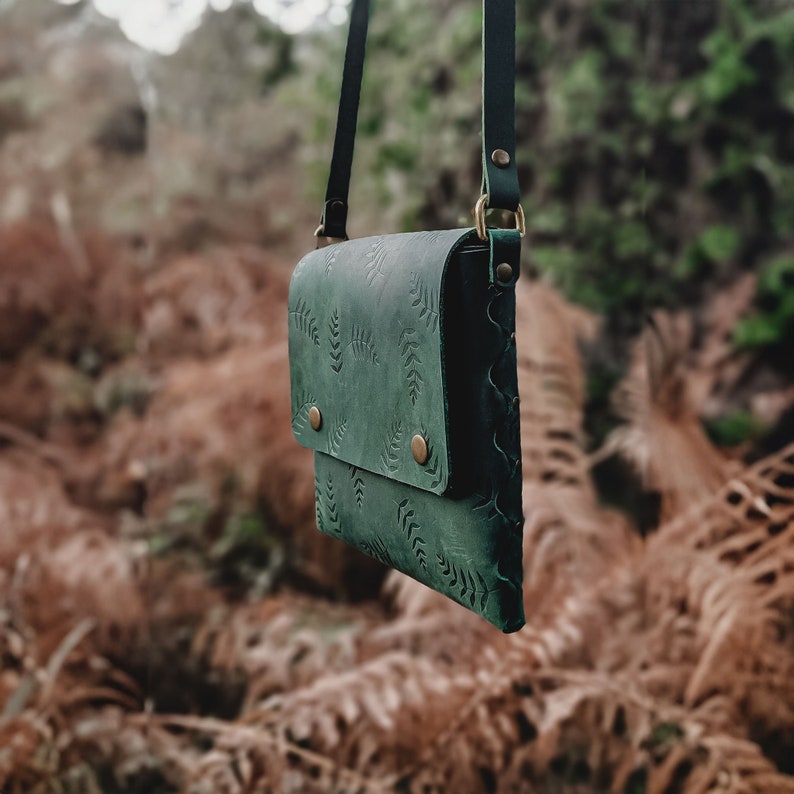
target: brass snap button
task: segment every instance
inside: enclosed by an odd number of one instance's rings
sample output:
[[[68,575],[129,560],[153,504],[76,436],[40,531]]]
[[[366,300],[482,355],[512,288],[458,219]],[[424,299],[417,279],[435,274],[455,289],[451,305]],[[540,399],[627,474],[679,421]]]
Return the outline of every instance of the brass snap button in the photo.
[[[316,406],[312,406],[309,410],[309,413],[308,413],[310,425],[313,430],[317,431],[321,428],[322,424],[322,416],[320,410]]]
[[[509,263],[503,262],[498,265],[496,271],[496,275],[498,280],[502,282],[508,282],[512,279],[513,275],[513,268]]]
[[[509,153],[502,149],[497,149],[492,152],[491,159],[494,164],[499,168],[504,168],[508,167],[511,161]]]
[[[412,437],[411,444],[411,449],[413,457],[418,464],[423,465],[427,463],[429,456],[429,452],[427,442],[422,436],[417,434]]]

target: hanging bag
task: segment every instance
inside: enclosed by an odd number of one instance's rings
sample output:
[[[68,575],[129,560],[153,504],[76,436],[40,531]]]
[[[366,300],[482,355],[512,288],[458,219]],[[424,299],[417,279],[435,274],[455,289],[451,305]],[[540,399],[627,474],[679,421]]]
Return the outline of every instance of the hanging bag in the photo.
[[[388,235],[347,240],[348,193],[369,12],[369,0],[353,0],[334,150],[318,239],[331,243],[304,256],[292,275],[289,298],[289,344],[293,432],[298,442],[314,450],[317,527],[470,608],[506,633],[523,626],[521,474],[515,336],[515,284],[518,277],[523,219],[515,160],[514,102],[515,0],[483,0],[483,193],[475,207],[476,228]],[[487,228],[486,209],[515,212],[518,229]]]

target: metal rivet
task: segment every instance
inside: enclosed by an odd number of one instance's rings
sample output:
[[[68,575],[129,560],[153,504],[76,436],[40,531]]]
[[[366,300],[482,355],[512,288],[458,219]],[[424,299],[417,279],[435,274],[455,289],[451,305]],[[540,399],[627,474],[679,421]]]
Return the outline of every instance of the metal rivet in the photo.
[[[418,464],[423,465],[428,462],[429,452],[427,442],[422,436],[417,434],[412,437],[411,444],[411,449],[413,457]]]
[[[502,282],[508,282],[512,279],[513,275],[513,268],[509,263],[503,262],[498,265],[496,271],[496,275],[498,280]]]
[[[310,424],[313,430],[317,431],[321,428],[322,424],[322,416],[320,410],[316,406],[312,406],[309,410],[308,416]]]
[[[514,332],[512,332],[510,338],[511,343],[515,344],[516,340],[516,333]]]
[[[497,149],[492,152],[491,159],[494,164],[499,168],[504,168],[508,167],[511,161],[509,153],[502,149]]]
[[[334,200],[331,204],[331,209],[335,211],[341,211],[345,205],[343,201],[339,200]]]
[[[520,399],[517,395],[515,398],[514,396],[512,403],[514,408],[518,408],[520,404]]]

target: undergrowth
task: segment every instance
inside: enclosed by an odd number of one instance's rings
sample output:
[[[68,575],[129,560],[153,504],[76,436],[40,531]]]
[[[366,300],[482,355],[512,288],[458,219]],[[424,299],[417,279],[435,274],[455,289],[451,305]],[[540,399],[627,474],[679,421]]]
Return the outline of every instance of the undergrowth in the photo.
[[[92,433],[74,433],[75,415],[52,413],[60,397],[57,384],[39,394],[41,423],[30,424],[23,377],[6,395],[0,448],[0,788],[13,794],[56,792],[235,794],[262,792],[608,792],[616,794],[789,793],[794,787],[789,749],[794,730],[794,447],[788,446],[750,466],[715,445],[701,426],[702,407],[727,384],[738,355],[730,345],[730,329],[752,310],[752,284],[734,288],[709,309],[697,342],[688,313],[657,313],[635,347],[632,366],[608,397],[621,423],[593,456],[585,451],[586,386],[579,346],[597,340],[601,321],[541,283],[520,282],[518,323],[525,513],[525,629],[509,637],[410,579],[383,569],[313,530],[311,459],[290,438],[285,347],[286,277],[267,257],[251,248],[229,248],[204,257],[173,257],[148,274],[126,274],[139,286],[127,316],[136,323],[136,373],[149,384],[145,402],[116,400],[113,412],[94,414]],[[631,516],[599,504],[592,472],[605,461],[619,459],[636,470],[645,493],[656,495],[658,526],[641,538]],[[15,351],[16,371],[52,366],[80,370],[72,352],[87,340],[79,326],[54,349],[43,342],[57,317],[42,314],[28,345]],[[81,375],[89,396],[117,365],[114,349],[91,339],[108,358]],[[82,307],[81,273],[68,271],[58,301]],[[27,231],[11,236],[20,251]],[[93,265],[99,273],[117,257]]]

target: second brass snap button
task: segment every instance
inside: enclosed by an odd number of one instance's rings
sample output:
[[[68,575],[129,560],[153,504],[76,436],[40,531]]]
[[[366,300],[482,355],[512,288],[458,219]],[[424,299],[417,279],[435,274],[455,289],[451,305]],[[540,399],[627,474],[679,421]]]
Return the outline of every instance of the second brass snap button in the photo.
[[[513,275],[513,269],[511,265],[505,262],[498,264],[496,271],[496,275],[498,280],[502,282],[508,282],[512,279]]]

